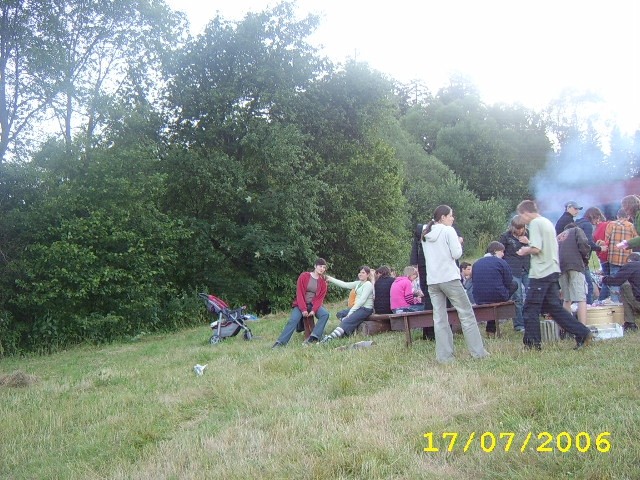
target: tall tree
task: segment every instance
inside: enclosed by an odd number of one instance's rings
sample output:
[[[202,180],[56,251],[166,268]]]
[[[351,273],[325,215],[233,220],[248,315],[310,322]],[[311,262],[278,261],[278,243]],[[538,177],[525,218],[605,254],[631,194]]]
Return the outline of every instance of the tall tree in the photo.
[[[321,215],[323,228],[321,251],[332,252],[337,272],[344,275],[351,275],[362,263],[405,263],[402,246],[407,224],[407,207],[402,192],[404,173],[403,165],[383,137],[382,132],[388,122],[392,122],[398,113],[393,84],[389,79],[362,63],[350,62],[344,68],[318,81],[305,93],[303,103],[296,117],[304,132],[309,136],[308,145],[314,155],[309,159],[317,176],[327,185]]]
[[[53,0],[46,2],[31,0],[7,0],[0,7],[0,141],[0,160],[4,159],[9,149],[17,153],[32,140],[40,140],[52,133],[51,120],[58,120],[61,136],[69,150],[75,132],[82,129],[84,134],[83,148],[91,147],[93,135],[99,125],[109,95],[117,91],[124,80],[133,72],[151,74],[149,68],[153,66],[157,69],[160,58],[175,45],[184,26],[184,15],[171,12],[162,0],[114,0],[106,2],[94,0]]]
[[[52,107],[67,148],[72,144],[75,122],[77,131],[83,131],[84,150],[91,148],[94,134],[103,119],[109,97],[118,91],[131,74],[138,75],[137,80],[143,84],[146,80],[143,74],[151,67],[158,69],[163,52],[168,51],[179,41],[184,23],[183,16],[170,11],[163,1],[147,0],[113,0],[108,2],[79,0],[53,0],[51,5],[57,28],[50,42],[58,44],[59,92],[54,99]]]
[[[4,161],[11,150],[16,156],[29,141],[30,127],[39,119],[50,104],[56,92],[55,80],[57,76],[56,68],[52,64],[49,57],[56,57],[56,45],[48,40],[54,29],[46,3],[30,0],[7,0],[0,3],[0,164]]]
[[[305,268],[315,252],[314,241],[321,229],[318,214],[318,195],[322,187],[309,172],[305,136],[292,119],[301,95],[323,68],[313,49],[304,39],[315,29],[317,19],[312,16],[299,20],[295,18],[292,4],[284,3],[263,12],[249,14],[240,22],[229,22],[217,16],[202,34],[187,45],[170,73],[169,103],[175,107],[171,129],[173,144],[164,163],[164,170],[168,176],[167,210],[189,222],[199,232],[198,243],[204,247],[197,253],[198,261],[187,261],[194,281],[204,283],[236,301],[285,305],[300,268]]]

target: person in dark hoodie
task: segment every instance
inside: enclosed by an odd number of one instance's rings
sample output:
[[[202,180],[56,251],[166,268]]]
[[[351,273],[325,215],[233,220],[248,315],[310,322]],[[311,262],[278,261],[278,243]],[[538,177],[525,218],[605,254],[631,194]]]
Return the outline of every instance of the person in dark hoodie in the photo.
[[[504,255],[505,247],[501,242],[493,241],[488,245],[486,255],[475,262],[473,266],[472,273],[474,288],[474,297],[476,304],[480,305],[485,304],[503,302],[507,301],[517,289],[518,285],[514,278],[509,264],[503,259]],[[495,336],[496,332],[496,322],[492,320],[487,322],[486,329],[487,336]]]
[[[489,355],[484,346],[471,303],[460,280],[460,272],[456,260],[462,256],[462,247],[461,240],[452,226],[454,219],[452,208],[443,204],[435,209],[432,220],[428,223],[424,233],[422,242],[427,270],[427,282],[429,295],[433,306],[433,314],[436,345],[436,359],[443,364],[454,360],[453,334],[449,325],[447,310],[447,298],[451,301],[452,306],[457,310],[468,350],[474,358],[482,358]]]
[[[577,315],[580,322],[585,325],[587,315],[586,300],[587,290],[585,276],[585,267],[588,263],[591,248],[585,233],[581,228],[577,227],[575,223],[570,223],[566,225],[564,232],[557,236],[559,252],[560,272],[559,283],[563,299],[563,305],[566,310],[571,312],[571,303],[576,302],[578,306]]]
[[[394,282],[394,278],[391,274],[391,270],[388,266],[384,265],[379,267],[375,270],[374,295],[373,307],[376,314],[392,314],[391,305],[390,293],[391,287]]]

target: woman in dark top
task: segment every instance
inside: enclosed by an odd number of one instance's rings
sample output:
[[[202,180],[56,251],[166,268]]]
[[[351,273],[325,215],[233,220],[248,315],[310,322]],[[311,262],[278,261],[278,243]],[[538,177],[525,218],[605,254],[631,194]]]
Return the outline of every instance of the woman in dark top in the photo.
[[[514,329],[519,332],[524,332],[524,323],[522,312],[524,301],[524,293],[529,282],[528,277],[530,262],[530,256],[521,256],[516,253],[522,246],[528,246],[529,242],[526,229],[526,225],[517,214],[511,220],[509,230],[505,232],[500,236],[499,241],[505,247],[503,259],[508,263],[511,269],[514,279],[518,285],[517,289],[511,298],[515,303],[516,309],[516,317],[514,320]]]
[[[433,308],[430,297],[427,292],[428,292],[426,277],[426,265],[422,243],[422,238],[426,225],[419,223],[414,230],[413,235],[412,247],[409,264],[416,267],[418,269],[420,290],[424,293],[422,300],[424,306],[422,310],[433,310]],[[423,339],[435,340],[434,327],[423,328]]]
[[[395,279],[391,275],[391,271],[389,267],[384,265],[375,270],[374,297],[374,312],[377,314],[389,314],[393,313],[390,306],[390,289]]]

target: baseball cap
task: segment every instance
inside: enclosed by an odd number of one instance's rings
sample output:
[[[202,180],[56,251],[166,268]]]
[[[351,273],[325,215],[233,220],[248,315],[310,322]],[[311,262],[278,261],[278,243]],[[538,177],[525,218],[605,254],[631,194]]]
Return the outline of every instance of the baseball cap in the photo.
[[[575,208],[579,210],[582,210],[583,208],[582,206],[578,206],[580,205],[575,201],[568,201],[565,205],[565,209],[571,207]]]

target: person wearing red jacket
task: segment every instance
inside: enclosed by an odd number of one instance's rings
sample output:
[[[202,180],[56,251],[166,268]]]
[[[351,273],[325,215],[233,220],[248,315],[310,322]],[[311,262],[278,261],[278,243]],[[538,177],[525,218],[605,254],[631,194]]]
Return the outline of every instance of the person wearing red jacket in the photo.
[[[286,345],[289,341],[303,317],[315,316],[318,321],[309,337],[304,343],[313,343],[318,341],[322,336],[329,318],[329,312],[324,308],[323,304],[327,291],[327,283],[324,277],[326,270],[326,261],[319,257],[315,262],[313,271],[309,272],[302,272],[297,281],[296,296],[292,304],[292,309],[289,320],[272,348],[276,348]]]
[[[610,266],[608,260],[608,247],[605,242],[606,231],[610,221],[608,220],[604,220],[599,223],[596,226],[593,233],[593,241],[602,249],[596,252],[600,264],[602,276],[610,275]],[[610,294],[608,285],[602,283],[600,290],[599,296],[597,300],[600,302],[608,298]]]

